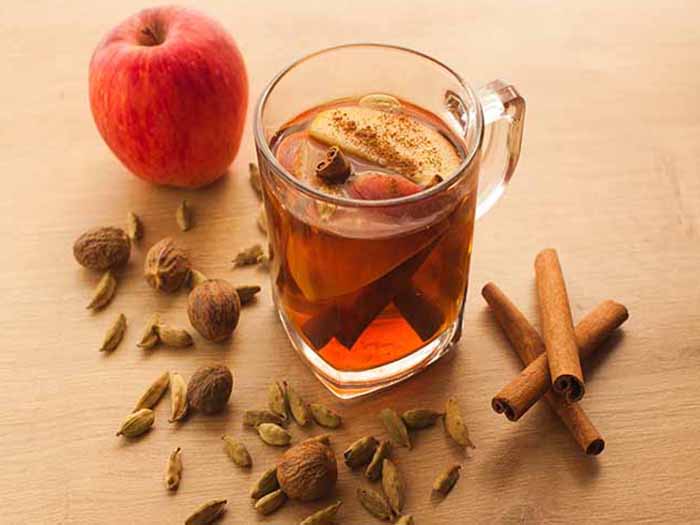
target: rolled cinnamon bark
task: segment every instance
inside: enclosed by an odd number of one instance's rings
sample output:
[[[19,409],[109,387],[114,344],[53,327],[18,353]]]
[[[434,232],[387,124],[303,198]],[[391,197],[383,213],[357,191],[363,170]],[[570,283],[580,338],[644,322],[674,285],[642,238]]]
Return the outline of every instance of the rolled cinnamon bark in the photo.
[[[544,345],[539,335],[522,313],[495,284],[489,283],[482,289],[482,294],[490,306],[499,324],[516,352],[525,365],[529,364],[545,351]],[[544,394],[546,400],[560,418],[584,452],[589,455],[598,455],[604,450],[605,442],[584,411],[577,403],[568,403],[560,396],[551,391]]]
[[[544,351],[535,359],[514,379],[499,392],[492,400],[492,407],[498,413],[504,413],[509,420],[517,421],[552,387],[547,355]],[[585,360],[599,348],[604,340],[608,338],[628,317],[628,311],[623,305],[611,300],[605,300],[584,317],[577,325],[575,329],[576,340],[581,360]]]
[[[538,254],[535,261],[536,282],[543,337],[554,391],[564,396],[567,401],[574,402],[582,399],[585,392],[583,376],[566,287],[556,250],[546,249]]]

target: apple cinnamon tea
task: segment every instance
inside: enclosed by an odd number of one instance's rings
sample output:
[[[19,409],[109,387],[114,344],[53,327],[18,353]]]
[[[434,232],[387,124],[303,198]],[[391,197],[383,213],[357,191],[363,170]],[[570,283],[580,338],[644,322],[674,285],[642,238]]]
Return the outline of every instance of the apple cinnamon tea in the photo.
[[[425,198],[387,202],[427,191],[439,184],[447,187],[462,165],[465,155],[464,144],[439,117],[410,103],[381,93],[336,101],[307,110],[283,126],[269,142],[280,165],[307,188],[326,195],[361,201],[384,201],[370,206],[349,206],[320,197],[311,202],[279,194],[276,188],[264,187],[270,228],[271,262],[276,300],[287,320],[310,347],[336,370],[361,371],[387,364],[420,349],[454,325],[465,294],[473,230],[476,176],[461,191],[426,193]]]

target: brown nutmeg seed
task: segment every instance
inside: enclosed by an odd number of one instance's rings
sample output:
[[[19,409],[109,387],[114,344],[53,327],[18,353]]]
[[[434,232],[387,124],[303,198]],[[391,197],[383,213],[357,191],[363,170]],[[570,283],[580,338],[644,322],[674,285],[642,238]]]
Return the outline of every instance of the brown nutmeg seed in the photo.
[[[187,388],[187,399],[189,407],[207,414],[214,414],[223,410],[228,402],[233,386],[233,378],[230,369],[224,365],[211,365],[200,368],[194,373],[189,382]]]
[[[277,466],[277,477],[281,488],[289,498],[304,501],[312,501],[328,495],[333,489],[337,480],[337,461],[332,451],[327,445],[315,440],[308,440],[295,445],[284,453],[279,460]]]
[[[189,276],[191,268],[189,260],[183,251],[176,246],[172,238],[165,238],[152,246],[149,250],[146,257],[144,267],[144,276],[149,285],[155,289],[170,293],[178,290],[187,280]]]
[[[197,286],[190,293],[188,299],[188,316],[193,327],[206,339],[216,342],[220,342],[230,337],[237,326],[240,314],[241,304],[238,292],[234,286],[223,280],[208,280]]]
[[[112,227],[102,227],[89,230],[81,235],[75,242],[73,248],[74,255],[79,264],[90,269],[101,271],[123,264],[129,259],[131,243],[129,238],[125,231],[120,228]]]

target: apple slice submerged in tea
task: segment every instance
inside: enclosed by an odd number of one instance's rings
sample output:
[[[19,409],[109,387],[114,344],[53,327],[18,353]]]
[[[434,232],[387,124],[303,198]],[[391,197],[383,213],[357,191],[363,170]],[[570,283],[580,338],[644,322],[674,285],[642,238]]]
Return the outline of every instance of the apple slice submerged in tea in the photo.
[[[311,229],[297,232],[287,238],[286,254],[289,271],[304,295],[310,300],[315,301],[329,299],[351,293],[377,280],[397,267],[433,242],[438,232],[431,228],[398,238],[392,238],[390,243],[383,239],[351,239],[337,237],[331,234],[320,235]],[[338,272],[338,268],[352,268],[351,272]],[[353,241],[357,246],[355,250],[351,246]]]

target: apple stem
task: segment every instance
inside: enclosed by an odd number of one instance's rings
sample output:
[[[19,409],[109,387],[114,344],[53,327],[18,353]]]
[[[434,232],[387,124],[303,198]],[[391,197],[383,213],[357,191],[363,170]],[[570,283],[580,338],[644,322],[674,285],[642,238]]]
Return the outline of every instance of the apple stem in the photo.
[[[148,46],[157,46],[163,42],[162,33],[156,29],[150,26],[146,26],[141,31],[144,36],[148,38],[148,40],[142,43]]]

